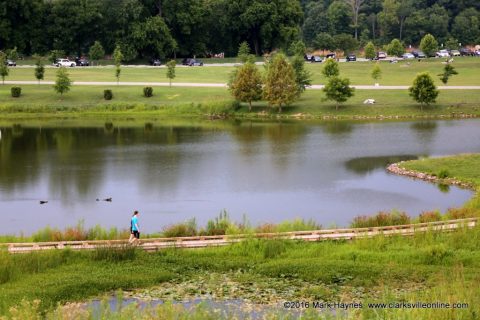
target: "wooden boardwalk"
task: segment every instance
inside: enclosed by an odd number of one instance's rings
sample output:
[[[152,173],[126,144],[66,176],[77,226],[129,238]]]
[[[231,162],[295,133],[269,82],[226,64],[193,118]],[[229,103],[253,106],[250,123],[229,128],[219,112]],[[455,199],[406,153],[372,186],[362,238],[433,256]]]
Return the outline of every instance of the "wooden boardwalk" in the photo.
[[[310,241],[335,240],[348,240],[373,237],[378,235],[391,236],[395,235],[406,236],[410,236],[416,233],[431,231],[440,232],[446,232],[455,230],[459,228],[472,228],[476,226],[479,218],[470,218],[435,222],[393,226],[365,228],[327,229],[319,230],[276,233],[264,233],[241,235],[202,236],[188,237],[162,238],[150,238],[140,239],[137,244],[137,247],[146,251],[157,251],[166,248],[197,248],[215,246],[222,246],[253,238],[262,239],[284,239]],[[26,243],[10,243],[2,244],[3,247],[7,246],[9,253],[26,253],[36,251],[68,248],[72,250],[91,250],[104,247],[123,247],[128,246],[128,240],[95,240],[93,241],[70,241],[48,242]]]

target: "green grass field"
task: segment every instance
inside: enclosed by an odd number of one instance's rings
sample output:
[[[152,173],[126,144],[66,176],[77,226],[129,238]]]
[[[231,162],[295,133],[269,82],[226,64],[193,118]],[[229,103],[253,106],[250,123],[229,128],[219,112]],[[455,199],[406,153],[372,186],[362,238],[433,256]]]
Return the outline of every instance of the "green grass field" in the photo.
[[[382,85],[411,85],[417,73],[427,71],[434,77],[437,85],[442,85],[437,75],[443,72],[444,59],[431,59],[419,61],[413,60],[407,62],[401,61],[395,64],[384,61],[379,61],[382,71],[382,78],[378,82]],[[173,82],[220,83],[227,83],[229,76],[235,67],[227,66],[206,66],[202,67],[176,67],[176,77]],[[480,85],[480,77],[478,77],[478,71],[480,67],[480,57],[463,57],[455,59],[453,65],[460,74],[451,78],[449,85]],[[131,82],[168,82],[166,75],[166,68],[142,67],[122,67],[121,81]],[[369,75],[375,62],[352,62],[350,63],[340,63],[341,76],[350,78],[352,85],[373,85],[374,81]],[[73,81],[116,81],[114,67],[108,67],[68,68],[69,72]],[[35,81],[34,68],[16,68],[12,67],[6,80],[26,80]],[[324,64],[306,63],[307,69],[312,73],[312,84],[325,84],[325,78],[320,74]],[[45,80],[54,81],[57,68],[46,68]],[[260,71],[264,68],[259,65]]]
[[[183,250],[166,250],[156,253],[135,252],[127,248],[121,251],[105,249],[89,252],[60,251],[19,255],[10,255],[0,252],[0,314],[6,314],[9,307],[20,304],[23,298],[30,301],[38,298],[41,302],[40,310],[49,310],[69,301],[81,301],[103,294],[111,294],[118,289],[131,291],[145,297],[180,300],[191,299],[213,295],[217,300],[232,299],[248,299],[254,303],[277,303],[279,309],[284,301],[362,302],[365,308],[339,313],[338,319],[433,319],[437,320],[466,319],[476,320],[480,310],[480,297],[477,285],[480,273],[480,250],[478,246],[480,231],[478,227],[473,230],[462,230],[441,234],[428,233],[407,238],[399,237],[365,239],[348,242],[336,242],[306,243],[302,242],[253,240],[222,248]],[[462,303],[468,304],[466,308],[449,310],[441,309],[373,309],[365,307],[368,302],[388,302],[392,301]],[[112,316],[103,319],[119,319]]]
[[[242,105],[240,109],[234,110],[229,107],[233,101],[227,89],[219,88],[202,88],[154,87],[154,97],[144,98],[141,86],[74,86],[62,97],[54,92],[53,86],[23,85],[21,98],[11,98],[10,93],[10,86],[0,86],[0,113],[3,118],[67,116],[73,116],[93,114],[116,115],[132,115],[199,116],[215,113],[227,113],[232,116],[258,118],[277,117],[277,110],[270,110],[265,102],[254,103],[253,111],[249,113],[246,105]],[[337,110],[332,102],[324,101],[324,93],[320,90],[308,90],[292,106],[284,108],[282,115],[286,117],[298,115],[316,118],[332,117],[349,119],[354,118],[379,118],[384,117],[397,118],[474,115],[480,115],[480,90],[450,90],[441,92],[435,104],[421,110],[419,105],[414,103],[406,90],[356,90],[355,96]],[[112,101],[104,101],[103,96],[103,89],[112,89],[114,97]],[[364,105],[363,101],[371,97],[378,102],[374,105]]]

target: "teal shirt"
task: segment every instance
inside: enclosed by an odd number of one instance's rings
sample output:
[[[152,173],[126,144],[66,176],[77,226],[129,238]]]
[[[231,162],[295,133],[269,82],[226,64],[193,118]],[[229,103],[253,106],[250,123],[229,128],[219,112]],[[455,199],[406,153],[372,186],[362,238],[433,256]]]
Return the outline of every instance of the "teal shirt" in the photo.
[[[139,231],[137,227],[138,225],[138,220],[137,216],[133,216],[131,220],[132,226],[132,231]]]

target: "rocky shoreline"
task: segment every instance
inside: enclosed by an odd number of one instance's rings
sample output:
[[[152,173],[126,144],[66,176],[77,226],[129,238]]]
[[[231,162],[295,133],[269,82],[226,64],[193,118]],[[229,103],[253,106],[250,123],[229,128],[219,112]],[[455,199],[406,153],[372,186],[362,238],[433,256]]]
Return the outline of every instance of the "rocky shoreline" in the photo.
[[[406,176],[411,177],[415,179],[419,179],[433,183],[436,183],[457,186],[461,188],[470,189],[475,191],[475,187],[473,184],[465,182],[452,178],[438,178],[437,176],[424,173],[412,170],[408,170],[400,166],[404,161],[390,165],[385,169],[389,172],[394,174]]]

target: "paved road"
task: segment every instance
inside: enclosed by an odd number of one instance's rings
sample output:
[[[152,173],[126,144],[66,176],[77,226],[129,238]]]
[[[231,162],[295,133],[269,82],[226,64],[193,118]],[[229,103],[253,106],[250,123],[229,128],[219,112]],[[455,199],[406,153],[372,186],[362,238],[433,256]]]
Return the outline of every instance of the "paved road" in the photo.
[[[353,85],[353,87],[359,90],[407,90],[409,86],[398,85],[396,86],[385,86],[381,85],[377,86],[371,85]],[[195,83],[187,82],[183,83],[177,82],[172,84],[172,86],[179,87],[211,87],[226,88],[228,84],[216,83]],[[118,85],[123,86],[170,86],[169,82],[119,82]],[[117,82],[76,81],[72,85],[93,86],[116,86]],[[480,90],[480,86],[439,86],[439,90]],[[5,84],[32,85],[38,84],[38,81],[5,81]],[[322,89],[325,85],[312,85],[309,89],[317,90]],[[53,85],[54,81],[42,81],[40,85]]]

